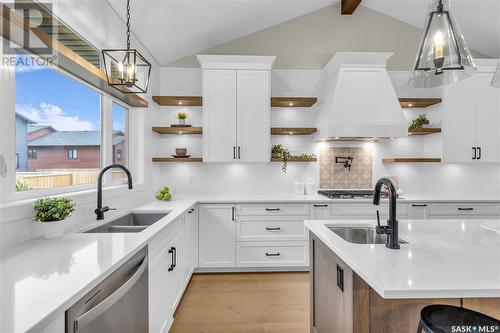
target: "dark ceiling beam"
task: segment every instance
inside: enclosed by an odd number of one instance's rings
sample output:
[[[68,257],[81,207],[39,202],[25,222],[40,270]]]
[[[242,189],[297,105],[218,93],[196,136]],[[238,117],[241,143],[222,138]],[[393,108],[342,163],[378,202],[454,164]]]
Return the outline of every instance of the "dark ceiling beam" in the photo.
[[[341,14],[344,15],[352,15],[362,0],[342,0],[341,3]]]

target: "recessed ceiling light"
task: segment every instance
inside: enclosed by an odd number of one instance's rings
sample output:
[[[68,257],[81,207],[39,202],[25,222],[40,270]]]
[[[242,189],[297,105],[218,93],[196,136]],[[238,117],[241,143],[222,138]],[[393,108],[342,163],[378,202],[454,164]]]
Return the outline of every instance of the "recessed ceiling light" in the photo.
[[[290,101],[289,106],[293,106],[294,104],[295,103],[291,102]]]
[[[414,104],[410,103],[409,102],[408,107],[412,107],[413,105]]]
[[[179,100],[178,105],[182,105],[183,103],[184,102],[180,101]]]

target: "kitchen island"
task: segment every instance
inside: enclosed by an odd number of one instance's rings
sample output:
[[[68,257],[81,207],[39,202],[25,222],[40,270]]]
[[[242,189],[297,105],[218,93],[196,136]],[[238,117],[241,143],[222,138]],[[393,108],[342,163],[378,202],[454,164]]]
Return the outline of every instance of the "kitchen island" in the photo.
[[[400,239],[406,242],[399,250],[387,249],[384,244],[362,244],[349,242],[331,229],[375,227],[368,221],[313,220],[304,222],[310,234],[311,298],[311,332],[354,332],[358,333],[379,332],[416,332],[421,308],[431,304],[446,304],[466,307],[500,319],[500,234],[493,229],[500,228],[500,220],[405,220],[399,222]]]

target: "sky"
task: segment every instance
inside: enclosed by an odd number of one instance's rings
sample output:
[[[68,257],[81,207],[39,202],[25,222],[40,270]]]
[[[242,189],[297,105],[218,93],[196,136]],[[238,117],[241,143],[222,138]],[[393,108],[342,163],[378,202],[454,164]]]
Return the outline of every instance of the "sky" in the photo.
[[[16,73],[16,111],[40,124],[49,125],[60,131],[100,130],[100,94],[84,85],[55,70],[47,68],[30,68],[18,66]],[[113,103],[113,124],[114,130],[124,130],[125,119],[124,112],[119,112],[122,107]]]

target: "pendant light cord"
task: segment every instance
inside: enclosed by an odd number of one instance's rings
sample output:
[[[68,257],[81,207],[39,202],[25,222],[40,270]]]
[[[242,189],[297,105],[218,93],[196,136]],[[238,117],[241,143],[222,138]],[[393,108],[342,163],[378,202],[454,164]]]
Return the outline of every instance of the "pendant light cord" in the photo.
[[[130,0],[127,0],[127,12],[126,16],[127,20],[126,26],[127,24],[127,50],[131,49],[130,48]]]

